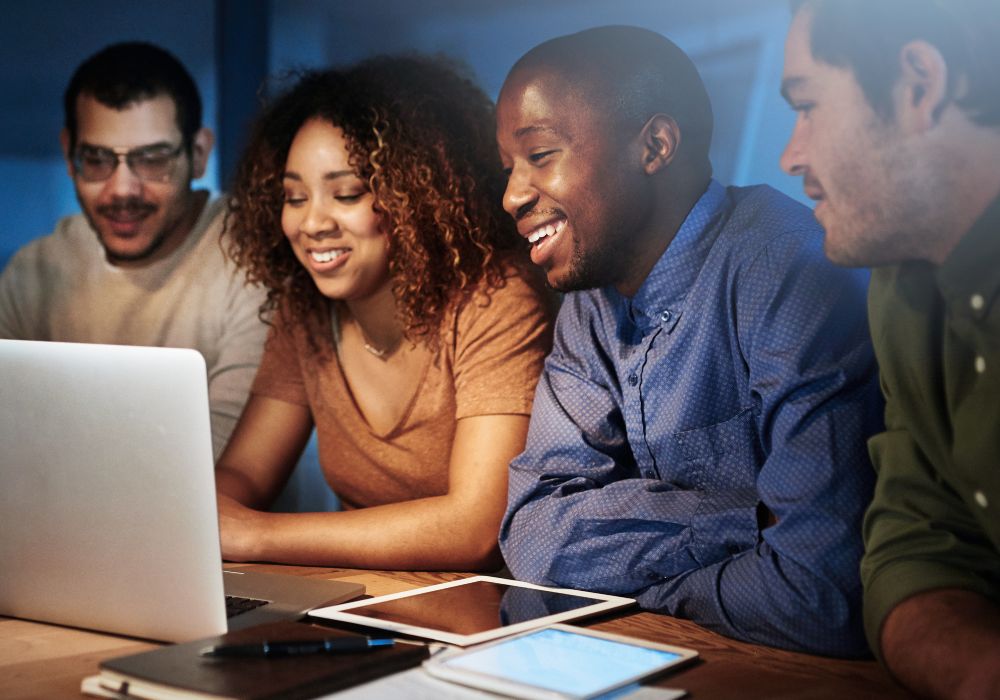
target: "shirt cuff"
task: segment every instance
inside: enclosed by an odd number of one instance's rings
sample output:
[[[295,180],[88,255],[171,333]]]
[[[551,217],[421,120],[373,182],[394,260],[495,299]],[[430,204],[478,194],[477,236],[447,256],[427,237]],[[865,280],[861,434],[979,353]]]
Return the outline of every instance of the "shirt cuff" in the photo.
[[[922,560],[905,560],[882,566],[870,580],[865,581],[864,600],[864,625],[869,644],[879,661],[883,662],[880,645],[881,628],[888,614],[903,601],[923,592],[941,589],[959,589],[972,591],[991,599],[994,594],[985,581],[974,573],[943,565],[939,562]]]

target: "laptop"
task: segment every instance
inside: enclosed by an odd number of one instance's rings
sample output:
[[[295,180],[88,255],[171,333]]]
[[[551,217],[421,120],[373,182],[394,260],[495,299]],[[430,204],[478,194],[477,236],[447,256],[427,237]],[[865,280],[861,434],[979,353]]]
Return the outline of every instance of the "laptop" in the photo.
[[[0,340],[0,614],[169,642],[186,641],[270,621],[298,617],[310,609],[359,597],[364,591],[363,584],[225,569],[221,560],[205,362],[195,350],[30,341]],[[252,599],[250,609],[227,620],[225,596]]]

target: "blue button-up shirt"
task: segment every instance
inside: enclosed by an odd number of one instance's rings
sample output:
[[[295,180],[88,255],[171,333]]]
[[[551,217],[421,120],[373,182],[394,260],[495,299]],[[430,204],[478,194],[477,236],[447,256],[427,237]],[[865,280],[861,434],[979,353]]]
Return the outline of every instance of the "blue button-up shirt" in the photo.
[[[822,256],[822,232],[808,209],[767,187],[725,188],[712,181],[633,299],[610,288],[567,294],[557,322],[555,343],[537,390],[526,450],[511,465],[509,503],[501,531],[501,547],[515,577],[538,583],[635,596],[644,608],[689,618],[719,632],[749,641],[831,655],[857,656],[868,653],[860,625],[860,521],[872,494],[874,475],[866,451],[866,437],[881,429],[882,406],[865,317],[866,273],[835,267]]]

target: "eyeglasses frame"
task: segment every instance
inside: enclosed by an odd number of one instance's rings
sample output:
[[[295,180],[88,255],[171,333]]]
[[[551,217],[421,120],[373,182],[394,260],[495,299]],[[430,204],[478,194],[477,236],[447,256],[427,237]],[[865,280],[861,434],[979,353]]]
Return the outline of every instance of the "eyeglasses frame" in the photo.
[[[103,182],[111,178],[123,161],[132,173],[141,180],[148,182],[167,182],[173,176],[173,170],[158,178],[150,178],[144,177],[136,171],[132,161],[150,149],[160,147],[166,144],[152,144],[134,148],[120,147],[86,146],[100,152],[111,153],[115,158],[115,164],[106,176],[101,178],[88,178],[83,175],[81,147],[76,148],[72,158],[72,163],[75,174],[86,182]],[[171,151],[164,153],[165,157],[171,161],[171,165],[175,165],[177,159],[185,148],[185,144],[181,143],[174,147]]]

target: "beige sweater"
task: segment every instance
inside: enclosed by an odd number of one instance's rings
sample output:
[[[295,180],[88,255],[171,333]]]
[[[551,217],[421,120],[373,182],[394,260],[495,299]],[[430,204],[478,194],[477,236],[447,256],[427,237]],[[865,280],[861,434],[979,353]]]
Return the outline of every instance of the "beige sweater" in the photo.
[[[242,410],[260,358],[267,327],[256,316],[264,292],[244,285],[243,276],[223,253],[219,243],[224,213],[223,200],[209,201],[185,242],[171,256],[143,268],[123,269],[109,264],[97,237],[81,213],[61,220],[52,234],[33,241],[18,251],[0,276],[0,338],[192,348],[202,353],[207,363],[214,452],[219,456]]]

